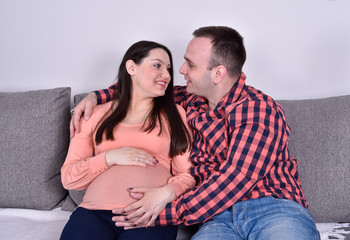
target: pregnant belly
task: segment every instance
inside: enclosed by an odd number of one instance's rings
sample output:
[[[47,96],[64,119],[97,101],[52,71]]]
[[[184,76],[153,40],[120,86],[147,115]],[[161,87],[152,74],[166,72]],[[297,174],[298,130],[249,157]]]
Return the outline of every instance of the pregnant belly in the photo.
[[[144,167],[134,166],[113,166],[95,178],[86,190],[83,202],[81,206],[91,209],[104,209],[109,210],[116,208],[124,207],[129,204],[136,201],[129,196],[128,188],[145,186],[156,187],[164,186],[171,175],[170,174],[168,169],[164,168],[160,163],[155,166]]]

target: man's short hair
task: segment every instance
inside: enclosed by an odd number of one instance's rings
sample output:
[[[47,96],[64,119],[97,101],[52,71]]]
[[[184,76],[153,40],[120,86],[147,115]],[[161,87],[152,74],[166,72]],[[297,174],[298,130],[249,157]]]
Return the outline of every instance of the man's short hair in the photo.
[[[223,26],[209,26],[205,27],[201,27],[193,32],[194,37],[206,37],[212,39],[212,53],[209,61],[208,68],[210,70],[217,66],[222,65],[226,67],[228,74],[232,77],[238,76],[242,73],[242,69],[246,59],[246,52],[243,41],[243,37],[235,30],[229,27]]]

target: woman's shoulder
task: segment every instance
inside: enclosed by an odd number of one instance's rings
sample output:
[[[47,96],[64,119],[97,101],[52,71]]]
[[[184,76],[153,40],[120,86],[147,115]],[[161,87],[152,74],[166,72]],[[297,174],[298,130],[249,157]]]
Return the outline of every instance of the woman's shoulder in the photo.
[[[176,105],[177,109],[179,113],[182,118],[186,118],[186,111],[185,110],[181,105],[177,104]]]
[[[109,101],[109,102],[102,104],[98,105],[94,108],[93,115],[95,114],[99,115],[103,115],[108,112],[111,108],[111,106],[113,101]]]
[[[95,126],[98,124],[98,123],[106,114],[111,108],[112,101],[109,102],[95,106],[95,107],[91,116],[89,120],[83,122],[89,122],[90,125]]]
[[[181,112],[185,112],[185,110],[181,105],[177,104],[175,104],[177,108],[178,111]]]

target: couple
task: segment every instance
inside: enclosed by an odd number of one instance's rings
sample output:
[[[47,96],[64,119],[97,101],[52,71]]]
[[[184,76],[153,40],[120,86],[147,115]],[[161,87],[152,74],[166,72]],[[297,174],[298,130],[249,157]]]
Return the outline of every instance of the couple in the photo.
[[[176,226],[183,223],[187,225],[202,224],[192,240],[233,239],[319,239],[319,235],[302,191],[297,170],[297,160],[291,157],[288,150],[288,137],[290,129],[285,120],[283,109],[270,97],[258,90],[245,84],[245,76],[242,71],[246,56],[243,39],[238,32],[230,27],[201,27],[193,33],[194,37],[187,46],[184,63],[180,69],[187,82],[187,87],[172,87],[172,68],[170,52],[159,46],[151,50],[138,62],[131,59],[136,71],[128,70],[128,65],[122,62],[118,75],[118,83],[105,90],[97,91],[88,95],[75,109],[71,124],[71,136],[75,132],[66,161],[62,169],[62,180],[69,179],[65,184],[66,188],[82,189],[88,187],[83,203],[74,211],[62,234],[69,237],[68,231],[85,226],[93,232],[106,233],[93,223],[88,223],[87,212],[106,224],[117,235],[121,236],[120,232],[135,240],[144,233],[143,239],[152,239],[146,235],[155,228],[153,239],[175,239]],[[139,200],[125,201],[119,204],[119,199],[114,199],[115,203],[106,206],[93,191],[119,195],[114,192],[115,184],[107,182],[104,191],[93,187],[103,174],[110,172],[114,166],[120,167],[143,166],[148,170],[161,164],[169,172],[159,187],[154,184],[133,185],[129,191],[130,195]],[[132,124],[141,126],[140,137],[149,134],[161,138],[163,134],[162,128],[156,128],[163,126],[170,149],[169,153],[164,159],[152,158],[158,154],[158,141],[139,140],[140,144],[151,145],[149,150],[110,146],[113,141],[129,142],[137,141],[125,132]],[[73,142],[78,141],[84,142],[89,138],[93,138],[93,148],[90,153],[75,154],[76,149],[83,148]],[[131,86],[124,86],[121,81],[123,68],[131,77]],[[155,59],[159,61],[154,67],[160,68],[158,75],[147,68],[147,62]],[[189,149],[188,142],[190,137],[186,130],[190,130],[193,136],[189,158],[192,166],[186,160]],[[131,94],[126,102],[122,103],[123,94]],[[87,121],[78,121],[85,111],[85,118],[92,117]],[[110,150],[99,150],[99,144],[110,148]],[[102,104],[93,109],[95,105],[110,101],[113,97],[113,103]],[[180,107],[169,100],[169,96],[174,97],[175,101]],[[104,124],[112,115],[116,115],[108,124]],[[164,108],[158,107],[161,103],[167,102]],[[155,108],[159,109],[159,115],[154,115]],[[88,136],[79,136],[88,130]],[[182,146],[174,146],[174,142],[179,142]],[[182,122],[185,112],[187,122]],[[196,180],[195,188],[191,176]],[[134,104],[141,101],[141,107]],[[168,74],[163,67],[169,68]],[[121,107],[125,110],[117,112]],[[156,51],[161,55],[154,55]],[[139,228],[134,226],[148,226]]]

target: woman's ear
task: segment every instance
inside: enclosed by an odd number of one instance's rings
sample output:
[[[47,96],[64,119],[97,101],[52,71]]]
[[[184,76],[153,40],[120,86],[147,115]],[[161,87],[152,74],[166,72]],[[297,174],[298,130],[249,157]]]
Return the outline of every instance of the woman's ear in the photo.
[[[132,60],[128,60],[126,63],[126,69],[130,76],[133,76],[135,73],[135,67],[136,65],[134,61]]]

